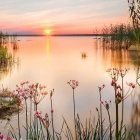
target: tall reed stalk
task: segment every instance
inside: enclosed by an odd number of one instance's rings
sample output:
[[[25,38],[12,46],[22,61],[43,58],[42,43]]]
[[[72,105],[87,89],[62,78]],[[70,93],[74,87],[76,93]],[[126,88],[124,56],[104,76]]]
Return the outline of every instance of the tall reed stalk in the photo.
[[[122,115],[121,124],[121,128],[123,126],[124,114],[124,100],[122,100]],[[122,97],[124,97],[124,79],[121,75],[122,81]]]
[[[30,132],[31,130],[32,118],[32,100],[30,96]]]
[[[102,112],[102,100],[101,91],[104,87],[104,85],[101,86],[103,87],[99,87],[99,91],[100,101],[99,99],[100,103],[100,128],[101,126],[100,132],[100,136],[101,140],[103,140],[103,125]]]
[[[104,104],[103,100],[102,103],[103,104],[107,111],[109,123],[109,132],[110,130],[109,136],[110,140],[112,140],[113,136],[112,138],[112,125],[110,113],[109,111],[110,107],[111,101],[107,102],[106,100]]]
[[[26,135],[26,139],[28,140],[28,111],[27,106],[28,108],[27,103],[27,98],[25,98],[25,103],[26,115],[26,131],[27,131]]]
[[[19,100],[18,103],[18,130],[19,136],[19,140],[21,139],[21,135],[20,126],[20,119],[19,115],[20,109],[20,100],[19,99],[16,100]]]
[[[79,84],[79,82],[75,80],[71,80],[67,83],[71,86],[73,93],[72,91],[73,97],[73,102],[74,116],[74,121],[75,135],[75,139],[77,140],[77,135],[76,130],[77,132],[76,125],[76,111],[75,107],[76,109],[75,104],[75,89]]]
[[[112,140],[112,124],[110,114],[109,109],[107,109],[107,111],[109,119],[110,131],[110,140]]]
[[[50,94],[51,108],[51,118],[52,126],[53,136],[53,140],[55,140],[55,135],[54,122],[53,109],[53,102],[52,98],[54,90],[52,90]],[[48,136],[48,132],[47,130],[47,134]]]
[[[75,104],[75,98],[74,93],[75,95],[74,90],[73,88],[73,103],[74,115],[74,120],[75,132],[75,137],[77,140],[76,127],[76,117]]]

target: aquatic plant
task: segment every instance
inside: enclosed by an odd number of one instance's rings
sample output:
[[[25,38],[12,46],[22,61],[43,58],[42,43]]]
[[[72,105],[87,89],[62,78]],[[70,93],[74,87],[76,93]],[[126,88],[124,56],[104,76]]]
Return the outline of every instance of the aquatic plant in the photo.
[[[107,48],[116,49],[128,49],[132,43],[132,40],[130,40],[130,37],[132,33],[133,28],[132,30],[132,28],[129,24],[127,25],[124,24],[114,25],[111,24],[110,26],[106,26],[102,28],[101,32],[102,36],[102,41],[101,39],[103,47]]]
[[[87,140],[94,139],[94,140],[98,139],[102,140],[107,139],[113,140],[114,139],[119,140],[135,138],[134,134],[131,130],[127,130],[126,126],[119,123],[119,104],[121,103],[127,98],[131,95],[136,85],[132,83],[133,82],[127,83],[128,87],[129,87],[127,92],[125,93],[123,89],[121,88],[124,88],[123,82],[124,82],[122,79],[122,87],[118,84],[118,81],[119,77],[124,78],[127,72],[127,69],[120,69],[112,68],[114,69],[109,69],[106,71],[110,74],[111,78],[111,85],[114,89],[114,97],[116,109],[116,120],[114,124],[113,122],[112,124],[110,112],[111,102],[112,101],[103,101],[102,96],[102,92],[105,87],[104,83],[102,86],[98,87],[99,91],[99,98],[100,104],[99,109],[97,108],[96,107],[97,115],[98,116],[96,121],[92,121],[93,117],[90,116],[86,121],[86,125],[82,122],[78,113],[76,116],[76,108],[75,103],[76,105],[75,94],[75,89],[79,86],[79,82],[76,80],[70,80],[68,83],[72,89],[73,97],[73,105],[74,129],[74,136],[73,134],[73,130],[69,126],[65,118],[63,116],[63,120],[62,127],[60,131],[61,132],[56,132],[54,128],[53,103],[52,97],[53,97],[54,90],[51,90],[50,94],[51,108],[51,121],[49,121],[49,116],[46,112],[43,118],[42,112],[38,110],[37,106],[42,100],[44,96],[48,93],[45,89],[46,87],[39,84],[40,83],[34,84],[29,84],[29,82],[23,82],[16,86],[16,90],[12,92],[12,96],[13,96],[18,99],[20,99],[18,104],[18,108],[23,100],[25,104],[25,109],[28,104],[27,105],[25,100],[29,100],[32,99],[32,101],[35,106],[34,120],[33,118],[30,123],[32,124],[28,125],[28,119],[26,119],[26,128],[25,126],[26,134],[26,139],[37,140],[46,140],[46,138],[49,140],[56,140],[54,139],[60,140],[64,138],[70,140]],[[9,128],[11,128],[10,132],[12,137],[17,140],[21,138],[20,123],[19,114],[19,110],[18,113],[18,127],[19,135],[17,139],[17,137],[12,126]],[[105,120],[103,120],[103,107],[107,110],[108,120],[109,124],[107,128],[104,128],[103,126]],[[115,124],[115,137],[114,134],[113,126]],[[51,125],[51,130],[53,131],[49,131],[50,127],[50,123]],[[37,95],[39,94],[43,94],[41,96]],[[27,112],[25,112],[26,116],[27,118]]]
[[[135,42],[133,43],[140,44],[140,1],[138,0],[128,0],[129,9],[130,17],[132,21],[133,27],[133,29],[131,33],[131,38],[129,39],[131,39]]]
[[[133,91],[134,87],[135,89],[135,84],[131,83],[127,83],[127,84],[129,87],[128,92],[127,90],[126,94],[124,94],[123,79],[126,74],[127,70],[128,69],[123,69],[125,70],[121,69],[113,68],[114,69],[109,69],[108,68],[107,73],[108,71],[112,79],[111,85],[114,89],[115,97],[116,113],[116,140],[118,140],[120,136],[121,139],[121,134],[123,123],[123,115],[122,117],[121,124],[120,133],[119,130],[119,109],[118,107],[119,103],[123,102],[122,103],[122,114],[123,112],[123,108],[124,104],[123,101],[129,96],[130,96]],[[122,87],[117,83],[119,76],[121,76],[122,80]]]
[[[52,97],[54,93],[54,89],[50,91],[52,92],[50,94],[51,108],[51,120],[53,133],[53,140],[55,140],[55,137],[54,132],[55,134],[54,126],[54,122],[53,111],[54,113],[53,106],[53,102]],[[47,114],[46,113],[46,115],[47,115]]]
[[[134,28],[138,28],[140,24],[140,17],[139,19],[140,15],[140,0],[128,0],[130,14],[130,18],[131,17]]]
[[[75,80],[69,80],[71,81],[67,82],[69,84],[73,91],[73,102],[74,114],[74,118],[75,132],[75,138],[77,139],[76,126],[76,113],[75,108],[76,110],[75,105],[75,95],[74,97],[75,93],[75,90],[76,88],[79,84],[79,82]]]
[[[27,99],[30,98],[30,102],[31,100],[34,104],[34,108],[36,112],[37,110],[37,105],[42,101],[44,97],[47,93],[44,89],[46,88],[46,86],[42,86],[42,85],[37,83],[35,84],[29,84],[29,82],[27,82],[29,81],[23,82],[18,85],[16,85],[16,89],[14,90],[13,91],[11,95],[17,99],[19,100],[18,107],[18,124],[19,134],[19,138],[21,138],[20,126],[19,113],[19,107],[23,99],[25,102],[25,106],[26,114],[25,112],[26,118],[25,116],[26,120],[26,138],[27,140],[29,136],[28,123],[28,118]],[[37,131],[34,131],[38,133],[38,122],[35,116],[35,123],[34,121],[35,126],[35,130]],[[31,127],[31,116],[30,117],[30,129]],[[32,108],[30,108],[30,111],[32,111]],[[29,114],[31,115],[31,113]]]
[[[102,86],[98,87],[99,89],[100,103],[100,120],[101,132],[100,131],[101,136],[101,140],[103,139],[103,125],[102,112],[102,98],[101,93],[102,89],[106,86],[103,84]]]
[[[109,123],[110,127],[109,125],[110,134],[109,132],[110,140],[112,140],[112,125],[111,118],[109,110],[111,105],[111,99],[109,102],[105,101],[104,103],[102,100],[102,103],[107,111],[108,115]]]
[[[4,119],[4,120],[9,118],[11,115],[15,113],[16,114],[18,110],[17,105],[18,100],[17,100],[13,97],[11,96],[11,92],[8,88],[4,88],[2,85],[2,89],[0,91],[0,119]]]

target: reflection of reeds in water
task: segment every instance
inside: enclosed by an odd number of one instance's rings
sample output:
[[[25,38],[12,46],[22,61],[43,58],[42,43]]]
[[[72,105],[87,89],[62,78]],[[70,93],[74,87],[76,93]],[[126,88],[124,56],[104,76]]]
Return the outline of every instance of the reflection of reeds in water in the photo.
[[[122,67],[126,66],[127,67],[130,63],[131,61],[129,60],[131,60],[129,55],[130,55],[128,51],[126,50],[110,50],[106,48],[101,48],[100,54],[99,54],[102,58],[103,62],[102,62],[105,66],[109,66],[107,65],[114,67]]]
[[[0,73],[1,71],[0,80],[2,78],[1,75],[3,76],[11,71],[12,61],[12,57],[8,52],[7,48],[5,47],[0,47]]]
[[[11,42],[13,49],[13,50],[17,50],[19,48],[18,45],[17,40],[17,36],[13,35],[15,36],[10,36],[11,38]]]
[[[0,80],[4,78],[4,77],[10,73],[11,73],[13,67],[15,63],[15,58],[11,55],[13,54],[9,53],[8,47],[9,43],[8,45],[9,41],[9,36],[7,35],[2,34],[4,33],[0,33]],[[14,41],[10,43],[14,46],[13,48],[14,50],[17,49],[17,38],[16,40],[15,36],[13,40],[14,40]]]
[[[103,64],[106,66],[109,66],[107,65],[114,67],[129,67],[127,66],[132,65],[136,66],[140,65],[140,51],[130,51],[126,49],[110,49],[106,47],[103,47],[102,44],[103,43],[102,40],[96,40],[97,44],[99,44],[96,51],[97,51],[97,55],[101,55],[99,56],[103,59],[100,60],[103,60]]]
[[[2,34],[4,33],[0,32],[0,46],[5,45],[7,44],[9,40],[9,36],[6,34]]]
[[[104,27],[102,30],[103,37],[102,38],[102,46],[107,48],[114,49],[128,49],[130,47],[131,43],[129,39],[129,35],[132,29],[133,28],[129,25],[119,24],[121,25],[110,25],[110,27]]]

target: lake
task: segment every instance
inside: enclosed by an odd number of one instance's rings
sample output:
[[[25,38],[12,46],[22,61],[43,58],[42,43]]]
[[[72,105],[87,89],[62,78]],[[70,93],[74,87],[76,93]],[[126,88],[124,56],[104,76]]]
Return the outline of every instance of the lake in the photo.
[[[0,85],[7,87],[11,90],[15,89],[16,85],[24,81],[28,81],[31,83],[35,83],[37,82],[47,86],[47,91],[49,92],[53,89],[55,90],[53,98],[54,121],[56,130],[60,130],[62,123],[62,117],[63,115],[70,125],[73,120],[73,113],[72,90],[67,83],[70,80],[79,80],[79,86],[75,89],[76,111],[80,116],[84,122],[91,112],[93,116],[97,117],[96,107],[100,107],[98,87],[105,83],[105,87],[102,94],[102,100],[107,101],[111,100],[112,101],[110,110],[111,114],[112,121],[116,120],[115,119],[115,115],[114,94],[113,88],[111,85],[111,76],[105,71],[109,68],[129,68],[128,72],[124,79],[125,82],[131,82],[136,83],[136,78],[139,71],[139,65],[135,61],[136,57],[134,52],[123,50],[120,51],[103,48],[101,39],[97,39],[94,37],[70,37],[48,36],[41,37],[18,37],[18,44],[19,48],[17,50],[13,50],[11,45],[9,43],[8,49],[12,54],[16,61],[8,73],[0,73]],[[132,126],[132,118],[137,117],[134,112],[134,104],[138,101],[137,97],[140,92],[138,84],[136,86],[135,92],[125,100],[124,105],[124,123],[128,126]],[[42,114],[46,112],[50,115],[50,98],[48,94],[44,99],[39,105],[38,109],[42,111]],[[6,121],[1,121],[0,125],[0,129],[3,133],[7,133]],[[17,116],[15,115],[11,117],[11,124],[13,124],[14,128],[17,129],[15,122],[17,121]],[[104,125],[108,125],[107,113],[104,108],[103,112],[106,124]],[[20,120],[25,120],[25,115],[23,110],[20,116]],[[125,86],[125,92],[127,91],[128,87],[125,83]],[[22,129],[23,133],[26,130]],[[121,111],[121,104],[120,106],[120,113]]]

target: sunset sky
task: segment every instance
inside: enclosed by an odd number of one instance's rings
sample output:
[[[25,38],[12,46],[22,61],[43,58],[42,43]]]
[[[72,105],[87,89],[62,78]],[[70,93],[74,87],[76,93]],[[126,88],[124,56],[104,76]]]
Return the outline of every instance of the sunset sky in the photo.
[[[48,34],[50,29],[52,33],[52,34],[73,33],[94,33],[92,32],[96,29],[94,28],[100,28],[106,25],[112,24],[127,23],[129,22],[129,18],[128,5],[126,0],[5,0],[1,0],[0,5],[0,30],[3,31],[7,31],[8,33],[29,34],[45,34],[45,29]]]

